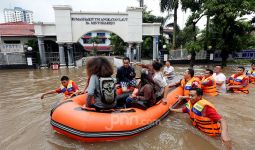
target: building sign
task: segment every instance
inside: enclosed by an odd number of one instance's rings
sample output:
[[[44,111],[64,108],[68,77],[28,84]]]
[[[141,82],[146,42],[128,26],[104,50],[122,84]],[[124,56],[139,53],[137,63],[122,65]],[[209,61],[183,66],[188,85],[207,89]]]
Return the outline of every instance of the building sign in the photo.
[[[89,17],[91,18],[83,17],[72,17],[72,21],[76,21],[85,22],[87,26],[88,25],[115,25],[116,22],[127,22],[128,20],[128,18],[122,17],[114,17],[108,18],[110,17],[103,18],[99,18]]]
[[[3,44],[0,46],[1,52],[9,53],[18,52],[24,52],[23,45],[19,44]]]

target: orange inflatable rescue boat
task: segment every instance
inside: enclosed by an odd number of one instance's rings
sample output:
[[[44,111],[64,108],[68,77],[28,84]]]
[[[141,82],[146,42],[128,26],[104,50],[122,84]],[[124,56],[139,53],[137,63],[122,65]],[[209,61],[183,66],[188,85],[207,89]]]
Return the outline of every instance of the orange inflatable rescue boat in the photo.
[[[177,101],[176,95],[183,95],[183,90],[180,86],[169,93],[167,97],[167,104],[163,106],[162,101],[146,110],[142,110],[137,108],[118,109],[101,112],[97,112],[92,110],[86,110],[82,109],[85,103],[86,95],[84,94],[65,101],[61,103],[52,109],[51,114],[51,124],[54,130],[71,138],[87,142],[92,142],[109,141],[125,139],[135,136],[141,133],[146,130],[151,128],[156,125],[169,114],[169,107],[172,107]]]

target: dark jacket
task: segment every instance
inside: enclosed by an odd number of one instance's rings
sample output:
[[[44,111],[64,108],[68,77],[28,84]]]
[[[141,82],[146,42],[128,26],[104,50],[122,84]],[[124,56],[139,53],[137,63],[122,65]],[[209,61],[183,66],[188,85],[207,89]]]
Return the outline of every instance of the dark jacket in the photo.
[[[135,72],[134,67],[133,69],[130,65],[128,68],[126,68],[123,66],[117,69],[116,79],[117,77],[117,82],[128,82],[134,79],[136,75]]]

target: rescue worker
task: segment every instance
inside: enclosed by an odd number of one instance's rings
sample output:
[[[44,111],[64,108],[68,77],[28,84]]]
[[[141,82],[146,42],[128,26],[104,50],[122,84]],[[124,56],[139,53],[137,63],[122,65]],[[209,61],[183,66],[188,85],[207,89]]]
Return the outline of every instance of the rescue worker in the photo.
[[[213,75],[213,71],[210,69],[206,69],[204,73],[204,77],[203,75],[201,82],[201,87],[203,91],[203,93],[211,96],[215,96],[218,95],[216,87],[216,82],[212,75]]]
[[[255,84],[255,63],[252,63],[251,68],[249,71],[248,70],[246,74],[249,78],[249,82],[253,84]]]
[[[236,74],[234,74],[230,77],[229,77],[228,81],[228,85],[227,90],[235,93],[243,93],[248,94],[249,92],[249,80],[248,76],[247,76],[244,74],[245,68],[241,66],[240,65],[237,69],[237,70]]]
[[[186,104],[183,108],[176,109],[170,108],[170,111],[184,113],[188,113],[190,118],[192,122],[192,125],[204,133],[210,136],[216,137],[221,135],[221,139],[228,149],[232,149],[230,138],[228,134],[228,130],[226,121],[219,115],[216,109],[213,104],[212,104],[208,101],[202,98],[203,94],[203,93],[202,89],[197,88],[195,89],[191,89],[189,93],[190,100]]]
[[[178,97],[178,101],[182,100],[183,99],[188,99],[189,97],[189,91],[193,88],[201,88],[201,84],[199,78],[195,77],[194,76],[194,71],[193,69],[189,69],[185,71],[183,79],[178,82],[170,84],[169,83],[169,87],[178,86],[180,85],[184,90],[184,96],[176,96]]]
[[[68,79],[70,78],[66,76],[62,76],[61,79],[61,83],[60,87],[56,89],[45,93],[41,95],[41,99],[44,99],[44,96],[50,94],[58,93],[62,93],[64,94],[64,98],[65,100],[69,98],[73,97],[79,94],[80,94],[80,93],[79,89],[77,85],[74,81]]]

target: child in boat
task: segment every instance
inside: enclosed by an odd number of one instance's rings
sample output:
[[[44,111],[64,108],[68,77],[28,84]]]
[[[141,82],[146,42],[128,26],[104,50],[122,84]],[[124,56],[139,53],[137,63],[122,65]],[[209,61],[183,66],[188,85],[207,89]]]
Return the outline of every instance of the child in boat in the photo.
[[[113,68],[111,64],[106,58],[102,57],[96,57],[89,59],[86,64],[86,70],[88,78],[87,83],[87,85],[84,91],[87,93],[86,103],[86,107],[89,108],[94,108],[98,111],[102,110],[103,109],[109,109],[113,108],[116,104],[115,97],[116,96],[115,89],[115,85],[116,81],[112,78],[113,72]]]

